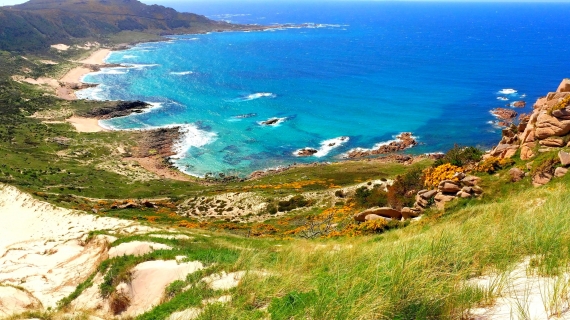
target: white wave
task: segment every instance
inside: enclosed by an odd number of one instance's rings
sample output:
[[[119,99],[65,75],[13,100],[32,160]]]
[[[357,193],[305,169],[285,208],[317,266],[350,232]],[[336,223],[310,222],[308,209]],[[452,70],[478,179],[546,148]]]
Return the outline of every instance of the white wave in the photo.
[[[252,14],[219,14],[215,15],[209,16],[210,18],[215,19],[226,19],[234,17],[242,17],[249,16]]]
[[[525,98],[527,95],[526,94],[522,94],[521,97],[521,98]]]
[[[497,97],[497,100],[506,101],[510,100],[509,99],[505,97]]]
[[[251,94],[241,98],[239,98],[233,101],[249,101],[266,97],[269,98],[275,98],[278,96],[272,93],[263,92],[261,93],[257,93]]]
[[[170,72],[171,75],[189,75],[195,73],[192,71],[184,71],[180,72]]]
[[[122,63],[121,65],[138,70],[141,70],[145,68],[150,68],[160,66],[159,64],[140,64],[126,63]]]
[[[211,143],[216,140],[217,134],[213,132],[210,132],[199,129],[196,125],[188,124],[182,125],[171,125],[171,127],[175,126],[179,126],[181,135],[180,139],[174,143],[173,150],[176,154],[170,158],[182,158],[189,149],[194,148],[199,148]]]
[[[503,89],[498,92],[500,94],[512,95],[510,94],[516,94],[518,91],[514,89]]]
[[[106,86],[102,84],[101,84],[94,87],[88,88],[76,91],[75,94],[78,99],[95,100],[99,101],[106,100],[107,100],[105,93],[106,93],[106,89],[105,91]]]
[[[288,119],[285,117],[281,118],[273,117],[275,118],[271,118],[264,121],[258,121],[257,123],[262,126],[271,126],[275,127],[280,125],[282,123]]]
[[[316,150],[318,151],[311,156],[318,157],[318,158],[323,157],[327,155],[333,150],[339,147],[340,147],[349,141],[349,137],[343,136],[344,137],[339,137],[331,139],[326,140],[321,142],[321,146]],[[293,153],[294,156],[299,156],[299,154],[303,149],[299,149],[294,152]],[[308,147],[304,149],[312,149],[314,149],[309,147]]]
[[[123,58],[126,59],[131,59],[138,58],[138,56],[134,55],[124,55]]]

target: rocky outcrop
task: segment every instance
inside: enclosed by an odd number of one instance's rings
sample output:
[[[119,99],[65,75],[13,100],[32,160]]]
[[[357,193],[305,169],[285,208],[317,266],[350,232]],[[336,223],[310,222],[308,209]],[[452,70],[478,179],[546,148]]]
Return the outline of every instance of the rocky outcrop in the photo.
[[[463,173],[459,173],[453,178],[456,180],[445,180],[440,182],[436,190],[421,190],[416,194],[414,206],[412,208],[406,207],[402,209],[402,213],[406,219],[406,216],[415,217],[419,215],[433,204],[440,210],[444,209],[446,203],[452,201],[458,197],[461,198],[469,198],[481,195],[483,191],[477,184],[481,181],[481,178],[474,176],[467,176]]]
[[[379,207],[375,208],[371,208],[356,214],[354,216],[355,221],[361,222],[365,222],[368,215],[375,215],[381,217],[397,220],[401,220],[403,214],[399,211],[389,207],[383,207],[377,208]]]
[[[525,177],[525,172],[520,169],[515,167],[509,170],[509,174],[512,182],[517,182],[521,180]]]
[[[118,117],[127,116],[134,113],[142,113],[151,105],[147,103],[142,101],[121,101],[117,102],[109,102],[106,106],[97,107],[79,115],[83,116],[100,119],[110,119]]]
[[[564,79],[559,86],[556,92],[570,92],[570,79]]]
[[[300,157],[308,157],[313,155],[317,153],[319,151],[313,148],[302,148],[304,149],[297,150],[295,154]]]
[[[348,158],[358,158],[391,153],[404,150],[411,147],[415,146],[418,144],[417,140],[413,137],[412,133],[406,132],[397,136],[395,140],[388,143],[377,146],[375,149],[354,149],[348,152],[347,155]]]
[[[487,155],[500,158],[512,158],[520,149],[520,156],[521,160],[529,160],[536,156],[538,152],[544,152],[550,150],[567,146],[570,139],[570,80],[564,79],[556,92],[551,92],[546,96],[538,99],[533,106],[533,113],[530,115],[521,115],[519,124],[515,126],[513,125],[503,131],[501,142]],[[502,119],[512,119],[514,111],[502,108],[493,110],[494,114]],[[541,179],[535,179],[538,181],[543,181],[544,177]]]
[[[513,103],[512,102],[512,106],[516,108],[524,108],[526,106],[526,102],[524,101],[517,101]]]
[[[499,119],[506,122],[511,122],[517,117],[518,113],[515,111],[511,109],[503,108],[497,108],[492,110],[491,109],[491,113]]]

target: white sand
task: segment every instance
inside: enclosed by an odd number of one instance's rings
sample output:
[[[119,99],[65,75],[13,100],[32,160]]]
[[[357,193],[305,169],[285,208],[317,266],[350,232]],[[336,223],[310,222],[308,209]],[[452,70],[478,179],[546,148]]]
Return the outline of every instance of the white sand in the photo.
[[[72,69],[61,78],[60,81],[64,83],[80,83],[84,75],[88,74],[88,73],[92,72],[92,69],[86,67],[80,66],[82,67],[77,67]]]
[[[163,297],[165,288],[171,283],[177,280],[184,280],[188,274],[195,272],[204,268],[203,264],[197,261],[184,263],[179,263],[174,260],[164,261],[163,260],[145,262],[138,265],[132,270],[132,282],[129,284],[120,284],[117,288],[128,294],[131,300],[131,304],[127,310],[121,315],[126,316],[135,316],[144,313],[160,303]]]
[[[124,220],[84,214],[70,210],[55,207],[47,203],[39,201],[13,187],[0,184],[0,221],[5,221],[0,226],[0,285],[16,285],[25,289],[46,308],[55,306],[56,302],[73,292],[76,286],[87,278],[95,269],[100,261],[107,257],[107,245],[105,238],[96,238],[86,245],[83,242],[89,232],[96,230],[117,230],[135,224]]]
[[[73,125],[78,132],[87,133],[106,131],[106,129],[105,129],[99,125],[99,121],[98,119],[90,118],[86,118],[82,117],[72,116],[72,117],[66,120],[68,122]]]
[[[519,264],[511,271],[503,275],[494,275],[478,277],[469,281],[469,285],[476,286],[500,296],[491,306],[483,307],[470,310],[468,319],[479,320],[556,319],[570,319],[570,293],[568,293],[568,285],[570,278],[570,274],[564,274],[558,279],[531,274],[529,267],[530,257]]]
[[[63,44],[54,44],[56,45],[51,45],[51,48],[53,48],[60,51],[67,51],[70,47],[70,46]]]
[[[112,51],[108,49],[100,49],[96,51],[91,55],[91,56],[86,59],[80,61],[80,63],[95,65],[104,65],[105,63],[105,59],[109,54]]]
[[[111,258],[127,255],[141,256],[145,254],[149,253],[155,250],[171,250],[172,248],[170,246],[158,243],[137,241],[131,241],[133,242],[123,243],[110,249],[108,254],[110,259]]]

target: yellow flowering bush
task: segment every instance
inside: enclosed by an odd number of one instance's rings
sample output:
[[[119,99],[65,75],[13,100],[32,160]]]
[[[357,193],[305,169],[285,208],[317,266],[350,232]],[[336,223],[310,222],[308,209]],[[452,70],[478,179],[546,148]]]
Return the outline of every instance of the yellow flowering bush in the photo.
[[[446,180],[452,180],[459,181],[454,175],[460,172],[464,172],[463,168],[453,165],[449,163],[445,163],[434,168],[429,168],[424,171],[424,185],[429,188],[436,187],[441,181]]]
[[[477,168],[476,166],[476,171],[488,173],[493,173],[496,171],[514,164],[514,161],[511,159],[501,159],[494,157],[490,157],[478,164]]]

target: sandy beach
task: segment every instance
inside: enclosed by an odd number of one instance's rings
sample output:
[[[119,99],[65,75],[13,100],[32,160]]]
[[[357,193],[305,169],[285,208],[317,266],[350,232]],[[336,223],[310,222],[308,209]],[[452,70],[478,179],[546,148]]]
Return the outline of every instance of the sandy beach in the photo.
[[[107,130],[100,126],[98,122],[99,120],[95,118],[89,118],[73,116],[72,117],[66,120],[68,122],[73,125],[78,132],[88,133],[104,131],[108,131]]]
[[[84,75],[94,71],[93,69],[86,66],[81,66],[72,69],[59,80],[64,83],[80,83]],[[97,66],[103,66],[106,64],[104,60],[108,55],[112,51],[108,49],[99,49],[93,53],[87,58],[78,62],[88,65]]]

